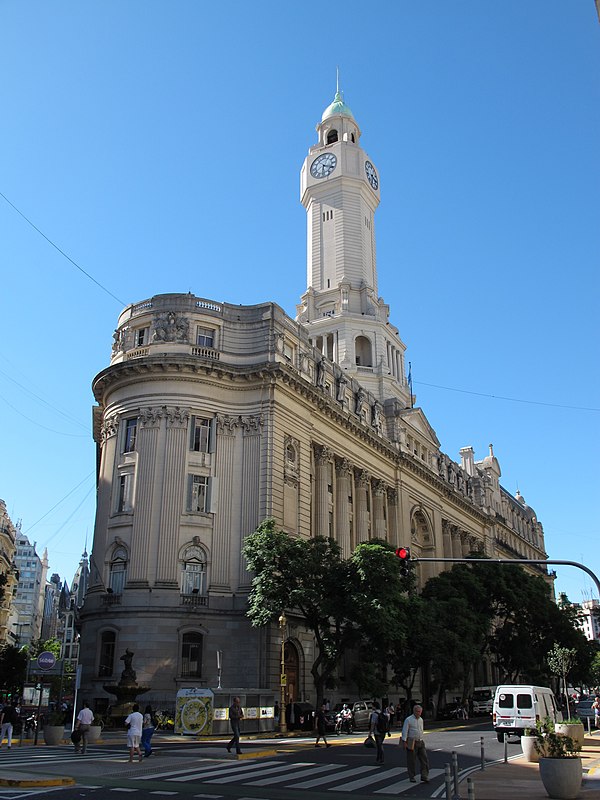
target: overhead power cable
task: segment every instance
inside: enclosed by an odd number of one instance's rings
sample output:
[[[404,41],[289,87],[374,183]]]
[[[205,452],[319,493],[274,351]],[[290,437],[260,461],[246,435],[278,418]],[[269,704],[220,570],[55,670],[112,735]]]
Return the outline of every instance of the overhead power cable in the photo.
[[[27,529],[26,534],[29,534],[32,529],[44,519],[73,493],[94,474],[94,470],[93,470],[85,476],[82,480],[48,511]]]
[[[46,235],[22,212],[0,191],[0,196],[35,230],[39,234],[74,266],[100,288],[120,304],[124,306],[128,304],[118,298],[90,274],[79,265]]]
[[[414,381],[415,384],[460,393],[467,394],[499,400],[557,408],[595,412],[600,412],[600,408],[576,406],[523,399],[496,395],[434,384],[421,381]]]

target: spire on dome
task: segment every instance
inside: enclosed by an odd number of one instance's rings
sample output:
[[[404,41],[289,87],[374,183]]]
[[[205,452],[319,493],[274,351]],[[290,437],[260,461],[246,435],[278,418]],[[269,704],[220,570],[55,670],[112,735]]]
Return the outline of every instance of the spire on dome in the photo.
[[[353,118],[353,114],[350,108],[344,101],[342,92],[340,92],[339,83],[339,67],[336,67],[336,92],[333,102],[327,107],[323,113],[321,121],[323,122],[326,119],[332,116],[337,116],[339,115]]]

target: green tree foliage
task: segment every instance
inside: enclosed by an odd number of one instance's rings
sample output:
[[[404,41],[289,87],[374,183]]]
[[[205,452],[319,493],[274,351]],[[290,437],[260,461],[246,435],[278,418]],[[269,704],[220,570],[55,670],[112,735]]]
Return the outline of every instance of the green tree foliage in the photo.
[[[10,693],[14,696],[20,696],[25,680],[27,664],[27,654],[22,650],[12,645],[4,645],[0,650],[0,687],[3,693]]]
[[[384,651],[383,643],[390,625],[394,623],[394,605],[408,583],[400,578],[397,560],[390,545],[384,542],[372,541],[359,545],[349,559],[343,559],[338,545],[333,539],[322,537],[306,539],[292,537],[275,527],[274,519],[264,521],[254,533],[247,537],[243,550],[250,570],[254,573],[249,601],[248,615],[255,627],[273,623],[283,611],[298,615],[315,636],[316,655],[311,668],[318,704],[322,699],[325,688],[333,678],[342,655],[349,649],[363,645],[371,646],[374,652]]]
[[[546,656],[548,667],[553,674],[561,678],[563,683],[563,689],[567,704],[567,714],[570,719],[570,707],[567,688],[567,677],[576,663],[578,653],[575,648],[562,647],[555,642],[552,648]]]

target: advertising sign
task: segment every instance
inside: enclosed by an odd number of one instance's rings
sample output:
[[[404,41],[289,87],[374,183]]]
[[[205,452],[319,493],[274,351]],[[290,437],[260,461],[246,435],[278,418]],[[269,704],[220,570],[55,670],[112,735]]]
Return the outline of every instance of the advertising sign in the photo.
[[[176,697],[175,732],[186,734],[202,734],[206,735],[212,733],[212,727],[214,700],[214,693],[209,689],[201,688],[179,689]]]

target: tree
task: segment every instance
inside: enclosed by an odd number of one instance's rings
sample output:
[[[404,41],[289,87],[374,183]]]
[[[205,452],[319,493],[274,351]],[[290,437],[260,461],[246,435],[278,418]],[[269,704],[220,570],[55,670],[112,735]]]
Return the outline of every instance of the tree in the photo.
[[[566,699],[568,716],[570,719],[570,707],[567,686],[567,676],[575,663],[577,655],[577,649],[562,647],[555,643],[551,651],[548,652],[546,658],[549,669],[563,680],[564,694]]]
[[[0,650],[0,687],[5,694],[9,694],[20,697],[25,680],[27,665],[27,652],[12,645],[4,645]]]
[[[243,550],[250,569],[254,574],[247,613],[254,626],[262,626],[274,622],[284,610],[299,616],[315,637],[316,655],[311,668],[318,704],[322,701],[325,688],[333,678],[341,658],[345,652],[362,644],[372,648],[373,652],[383,653],[385,637],[395,617],[390,609],[411,581],[400,578],[398,561],[390,544],[373,540],[359,545],[349,559],[343,559],[338,544],[332,538],[316,537],[308,539],[293,537],[276,528],[273,518],[263,522],[254,533],[247,537]]]

